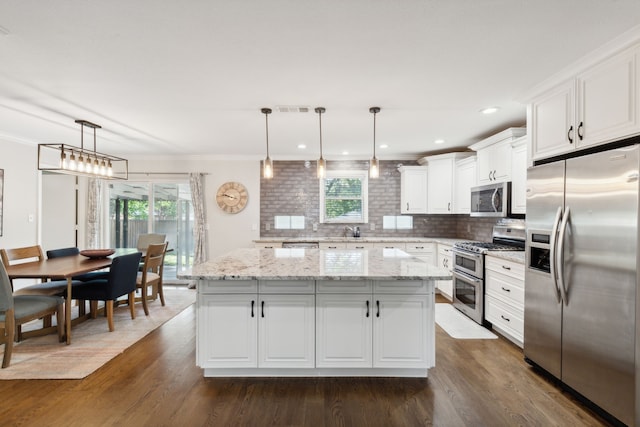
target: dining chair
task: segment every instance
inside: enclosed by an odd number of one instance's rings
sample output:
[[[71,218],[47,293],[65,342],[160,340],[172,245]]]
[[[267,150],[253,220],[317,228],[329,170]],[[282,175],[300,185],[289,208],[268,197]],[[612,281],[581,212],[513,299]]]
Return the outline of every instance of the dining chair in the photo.
[[[12,287],[3,262],[0,265],[0,344],[4,344],[4,351],[2,368],[7,368],[10,363],[13,347],[13,343],[16,337],[16,329],[25,323],[56,314],[58,339],[62,343],[64,321],[63,316],[64,299],[58,296],[38,295],[13,295]],[[54,328],[48,327],[33,332],[39,332],[33,335],[39,335],[50,332]]]
[[[148,305],[148,301],[150,297],[154,299],[156,295],[160,295],[161,305],[165,307],[164,295],[162,285],[163,266],[168,242],[157,244],[150,244],[147,248],[142,271],[138,273],[136,283],[137,288],[141,290],[141,299],[145,315],[149,315]],[[153,292],[149,296],[147,292],[150,286]]]
[[[105,301],[105,309],[108,322],[109,331],[114,331],[113,316],[114,303],[119,296],[127,295],[132,320],[135,318],[135,312],[134,305],[138,268],[142,255],[139,251],[131,254],[120,256],[114,258],[110,268],[108,278],[90,280],[73,287],[73,298],[91,301],[91,313],[93,318],[96,317],[98,301]]]
[[[5,265],[12,265],[25,262],[34,261],[40,261],[44,260],[42,248],[38,245],[25,247],[8,249],[0,249],[0,257]],[[67,285],[67,280],[56,280],[52,281],[45,281],[23,287],[14,291],[14,295],[52,295],[61,296],[65,292]],[[15,284],[11,281],[12,290]]]
[[[136,248],[141,251],[145,251],[150,244],[155,244],[164,243],[166,238],[166,234],[149,233],[147,234],[140,234],[138,237],[137,244]]]

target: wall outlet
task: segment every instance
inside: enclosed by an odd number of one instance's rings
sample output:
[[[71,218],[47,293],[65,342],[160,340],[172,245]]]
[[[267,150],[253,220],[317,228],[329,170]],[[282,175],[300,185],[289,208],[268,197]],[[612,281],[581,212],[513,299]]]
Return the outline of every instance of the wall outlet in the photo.
[[[271,227],[270,228],[270,223],[268,222],[266,223],[265,224],[265,230],[269,231]]]
[[[375,223],[370,223],[370,230],[373,231],[376,229]]]
[[[313,231],[316,232],[318,231],[318,224],[316,223],[314,223],[312,227]]]

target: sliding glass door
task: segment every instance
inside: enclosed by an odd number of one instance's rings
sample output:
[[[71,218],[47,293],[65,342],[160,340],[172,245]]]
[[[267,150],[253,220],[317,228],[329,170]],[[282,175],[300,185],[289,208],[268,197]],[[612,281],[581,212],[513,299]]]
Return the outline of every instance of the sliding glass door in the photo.
[[[191,267],[193,260],[193,213],[190,190],[188,182],[133,182],[129,181],[125,183],[110,183],[109,190],[110,206],[109,210],[111,247],[136,247],[139,234],[154,233],[165,234],[171,250],[165,257],[164,279],[176,279],[176,273]]]

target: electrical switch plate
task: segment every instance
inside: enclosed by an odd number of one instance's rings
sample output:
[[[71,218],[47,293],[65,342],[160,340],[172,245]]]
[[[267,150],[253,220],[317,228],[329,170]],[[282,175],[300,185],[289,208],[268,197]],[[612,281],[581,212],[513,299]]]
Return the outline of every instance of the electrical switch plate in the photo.
[[[370,230],[373,231],[376,229],[375,224],[376,223],[370,223]]]
[[[266,222],[268,223],[265,223],[265,230],[269,231],[270,229],[270,223]]]
[[[28,221],[29,223],[33,223],[34,221],[34,214],[29,214],[28,217]]]
[[[318,224],[316,223],[314,223],[312,229],[317,232],[318,230]]]

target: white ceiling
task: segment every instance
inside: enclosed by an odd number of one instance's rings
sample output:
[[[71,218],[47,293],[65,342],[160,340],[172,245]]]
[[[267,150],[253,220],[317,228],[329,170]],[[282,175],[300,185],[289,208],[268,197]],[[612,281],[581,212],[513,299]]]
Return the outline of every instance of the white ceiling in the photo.
[[[346,149],[352,158],[371,157],[374,118],[367,110],[373,105],[382,107],[377,117],[377,143],[390,146],[377,152],[380,158],[417,158],[426,153],[467,146],[508,127],[525,125],[525,106],[516,101],[525,91],[599,46],[640,23],[640,0],[115,0],[1,0],[0,5],[0,138],[37,143],[80,143],[80,128],[73,120],[82,118],[99,124],[97,150],[116,155],[175,154],[260,158],[265,154],[265,122],[260,107],[274,108],[269,118],[270,152],[273,159],[315,159],[318,155],[318,118],[312,108],[324,105],[323,126],[324,155],[329,159],[338,159]],[[311,113],[281,113],[274,110],[281,105],[309,106]],[[487,106],[499,106],[501,110],[489,117],[478,112]],[[444,144],[434,145],[435,139],[446,139]],[[308,145],[306,151],[296,148],[301,143]]]

